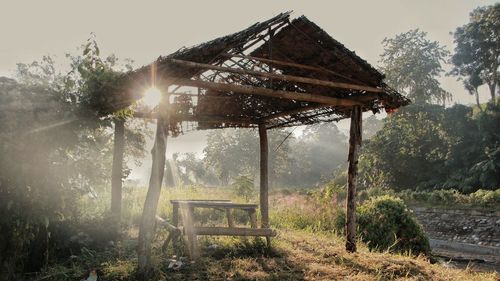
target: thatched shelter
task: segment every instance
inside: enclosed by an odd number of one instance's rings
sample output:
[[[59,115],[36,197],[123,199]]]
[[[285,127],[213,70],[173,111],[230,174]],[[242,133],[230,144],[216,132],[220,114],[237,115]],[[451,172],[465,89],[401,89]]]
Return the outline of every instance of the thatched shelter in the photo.
[[[269,227],[268,210],[267,129],[341,120],[345,118],[351,118],[351,128],[350,132],[347,219],[347,249],[355,252],[355,199],[358,150],[361,144],[361,112],[370,111],[375,113],[385,110],[390,112],[401,106],[407,105],[410,101],[383,83],[384,75],[336,40],[304,16],[291,20],[290,13],[282,13],[266,21],[257,23],[242,31],[189,48],[184,48],[167,56],[161,56],[154,62],[125,75],[119,79],[114,87],[109,104],[117,105],[112,110],[124,107],[140,97],[142,92],[152,85],[162,90],[164,97],[162,103],[152,111],[135,113],[139,117],[152,117],[158,119],[155,145],[153,149],[153,168],[141,226],[139,242],[139,268],[146,269],[149,263],[150,244],[165,162],[166,137],[169,133],[176,134],[184,128],[205,129],[236,127],[258,127],[261,140],[261,172],[260,193],[261,227]]]

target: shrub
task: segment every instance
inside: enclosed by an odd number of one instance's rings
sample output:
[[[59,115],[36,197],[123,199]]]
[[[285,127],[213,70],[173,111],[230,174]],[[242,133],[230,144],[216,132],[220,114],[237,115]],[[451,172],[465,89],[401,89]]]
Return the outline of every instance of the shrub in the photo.
[[[486,190],[480,189],[475,192],[469,195],[471,204],[482,206],[496,206],[496,207],[500,206],[500,189],[492,190]]]
[[[240,175],[242,176],[237,177],[234,182],[232,186],[234,192],[236,196],[240,196],[242,197],[248,202],[250,198],[252,198],[255,192],[254,183],[253,179],[249,176],[245,175]]]
[[[385,196],[375,197],[370,199],[357,208],[357,214],[358,232],[362,241],[366,243],[371,250],[388,250],[396,252],[408,252],[416,254],[430,254],[430,249],[429,242],[423,230],[401,199],[392,196],[384,195]],[[335,219],[335,223],[337,231],[343,231],[345,224],[345,213],[340,211]]]
[[[439,190],[427,191],[422,191],[404,190],[396,194],[409,204],[415,203],[422,204],[429,204],[441,206],[446,206],[469,205],[475,207],[490,207],[497,208],[500,204],[500,189],[492,190],[488,190],[478,189],[476,192],[468,194],[463,194],[454,189],[437,189]]]

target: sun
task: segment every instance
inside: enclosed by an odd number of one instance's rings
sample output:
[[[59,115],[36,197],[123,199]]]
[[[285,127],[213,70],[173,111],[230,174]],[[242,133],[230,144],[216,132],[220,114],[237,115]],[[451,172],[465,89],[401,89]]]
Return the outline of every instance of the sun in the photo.
[[[161,93],[156,87],[152,87],[148,89],[147,89],[144,94],[142,99],[141,99],[144,104],[149,107],[152,108],[156,107],[160,102],[161,98]]]

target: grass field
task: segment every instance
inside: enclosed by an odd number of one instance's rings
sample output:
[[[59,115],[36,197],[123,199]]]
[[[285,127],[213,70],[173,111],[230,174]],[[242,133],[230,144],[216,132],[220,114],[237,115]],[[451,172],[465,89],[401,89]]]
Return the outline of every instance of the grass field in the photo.
[[[475,272],[474,268],[459,269],[433,258],[432,264],[427,257],[385,252],[371,252],[361,241],[358,252],[353,254],[345,252],[343,238],[328,230],[326,222],[332,214],[327,214],[305,195],[289,194],[274,194],[271,198],[273,227],[277,229],[278,235],[272,239],[272,249],[268,250],[262,238],[250,239],[223,237],[199,237],[202,255],[200,259],[192,262],[182,257],[173,256],[172,248],[163,253],[160,248],[166,234],[159,231],[155,243],[153,259],[154,267],[151,280],[499,280],[500,276],[496,273]],[[89,269],[96,269],[100,280],[135,280],[137,233],[136,223],[140,209],[139,205],[143,197],[142,192],[133,191],[125,196],[125,204],[128,208],[125,214],[125,227],[122,241],[105,249],[98,250],[84,249],[70,260],[53,265],[41,274],[36,276],[36,280],[83,280],[88,274]],[[171,190],[162,194],[159,213],[167,218],[171,213],[168,199],[195,199],[223,198],[241,201],[242,199],[224,189],[213,189],[193,188],[185,190]],[[183,265],[177,270],[167,268],[172,260],[181,260]],[[220,220],[224,215],[211,215],[210,219]]]

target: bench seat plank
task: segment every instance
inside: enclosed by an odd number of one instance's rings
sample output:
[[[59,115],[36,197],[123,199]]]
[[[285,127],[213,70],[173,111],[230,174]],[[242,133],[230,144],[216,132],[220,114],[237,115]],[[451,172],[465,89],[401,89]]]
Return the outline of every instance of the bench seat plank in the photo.
[[[194,231],[195,235],[210,235],[233,236],[275,236],[276,234],[274,230],[269,228],[240,228],[234,227],[230,228],[226,227],[194,227]]]

